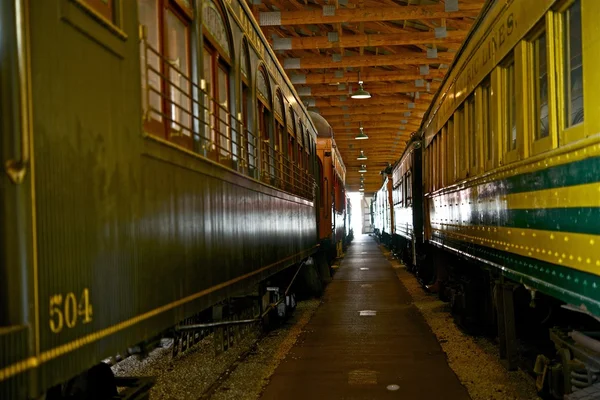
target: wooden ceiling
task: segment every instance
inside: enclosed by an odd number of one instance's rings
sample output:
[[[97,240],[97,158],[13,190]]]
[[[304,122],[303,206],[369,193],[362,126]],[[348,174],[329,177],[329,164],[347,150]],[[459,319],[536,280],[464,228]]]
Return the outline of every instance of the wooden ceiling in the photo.
[[[332,125],[335,139],[347,169],[346,182],[349,191],[358,191],[360,183],[359,167],[366,164],[368,172],[364,174],[365,193],[377,191],[383,182],[380,172],[399,158],[411,133],[415,132],[457,51],[486,0],[247,0],[285,70],[309,109],[319,112]],[[368,99],[352,99],[351,94],[359,89],[359,72],[364,88],[372,97]],[[361,124],[369,140],[356,140]],[[367,157],[366,161],[356,160],[362,149]]]

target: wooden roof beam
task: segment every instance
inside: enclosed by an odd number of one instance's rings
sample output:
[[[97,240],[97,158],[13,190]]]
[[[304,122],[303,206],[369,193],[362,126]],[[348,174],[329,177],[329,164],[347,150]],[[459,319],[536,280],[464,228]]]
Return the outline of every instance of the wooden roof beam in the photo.
[[[339,107],[329,107],[318,110],[318,111],[325,119],[329,119],[330,117],[348,114],[350,115],[359,114],[380,115],[389,113],[394,114],[407,112],[411,112],[411,116],[422,118],[427,110],[428,106],[425,104],[416,103],[414,108],[409,109],[407,104],[402,105],[380,106],[363,106],[349,107],[346,109]]]
[[[355,106],[366,106],[385,105],[389,106],[396,105],[402,105],[406,106],[410,103],[419,104],[412,97],[404,95],[395,95],[393,96],[374,96],[367,100],[361,99],[352,99],[348,97],[345,101],[338,98],[324,98],[310,99],[314,101],[309,105],[310,107],[325,108],[335,106],[341,107],[346,106],[350,107]],[[422,95],[420,100],[426,100]]]
[[[481,3],[475,4],[461,4],[458,11],[446,12],[444,4],[369,8],[353,8],[355,9],[344,8],[335,10],[335,15],[324,16],[323,9],[291,11],[259,12],[259,22],[261,26],[292,25],[326,24],[379,21],[419,20],[430,19],[476,17],[479,13],[482,7]]]
[[[374,134],[380,128],[401,130],[399,129],[400,125],[405,126],[406,130],[418,129],[420,125],[418,124],[406,124],[404,125],[400,123],[400,119],[394,122],[392,121],[384,121],[378,122],[374,121],[365,123],[362,124],[365,133],[369,134],[369,131],[373,131]],[[350,125],[346,125],[342,122],[335,122],[329,124],[334,131],[339,130],[345,130],[349,128],[354,130],[358,132],[358,126],[355,122],[355,126]]]
[[[421,87],[417,87],[414,83],[410,84],[401,84],[373,85],[365,84],[364,88],[372,94],[387,94],[400,93],[425,92],[425,88]],[[347,88],[343,90],[339,90],[335,87],[326,88],[324,87],[303,87],[304,90],[297,89],[301,97],[322,97],[346,95],[346,94],[350,95],[349,91]],[[434,92],[439,88],[440,84],[439,82],[430,83],[430,93]],[[358,84],[353,87],[353,92],[359,89]]]
[[[353,125],[359,126],[357,124],[360,122],[366,123],[366,122],[389,121],[394,121],[401,125],[410,124],[414,124],[419,125],[421,122],[421,118],[409,117],[405,117],[401,114],[387,114],[379,115],[357,114],[351,114],[346,118],[343,116],[327,117],[326,120],[331,124],[339,122],[343,123],[346,122],[357,123]],[[406,123],[402,123],[402,121],[407,121]]]
[[[445,37],[437,37],[435,32],[417,32],[393,34],[360,34],[340,36],[338,41],[332,43],[327,36],[309,37],[285,37],[274,39],[272,45],[275,50],[296,50],[327,49],[359,47],[396,46],[406,45],[429,44],[460,43],[466,38],[468,31],[463,30],[458,31],[447,31]]]
[[[411,133],[419,129],[413,128],[399,131],[386,128],[378,129],[373,129],[367,130],[365,127],[364,131],[370,138],[366,140],[360,140],[354,139],[359,132],[357,128],[350,132],[342,132],[334,130],[334,134],[336,141],[340,138],[356,141],[355,146],[362,146],[363,149],[368,148],[367,142],[373,142],[377,144],[373,147],[383,151],[386,147],[385,143],[382,147],[380,139],[391,138],[400,138],[404,137],[409,138]]]
[[[331,56],[314,56],[298,58],[287,58],[283,59],[283,65],[285,70],[302,69],[320,69],[350,67],[356,68],[363,67],[391,66],[400,65],[412,65],[449,64],[454,57],[455,53],[439,52],[435,58],[429,58],[426,54],[414,52],[391,55],[384,55],[364,57],[365,56],[343,56],[340,61],[334,61]]]

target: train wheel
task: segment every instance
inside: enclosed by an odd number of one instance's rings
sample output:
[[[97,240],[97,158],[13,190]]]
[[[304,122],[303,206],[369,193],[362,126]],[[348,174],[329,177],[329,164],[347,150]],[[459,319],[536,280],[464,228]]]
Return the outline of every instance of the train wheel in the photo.
[[[90,369],[82,374],[72,379],[68,383],[53,388],[49,390],[46,396],[46,400],[61,400],[65,399],[74,400],[106,400],[114,398],[118,394],[117,387],[117,382],[111,369],[106,363],[100,363]]]

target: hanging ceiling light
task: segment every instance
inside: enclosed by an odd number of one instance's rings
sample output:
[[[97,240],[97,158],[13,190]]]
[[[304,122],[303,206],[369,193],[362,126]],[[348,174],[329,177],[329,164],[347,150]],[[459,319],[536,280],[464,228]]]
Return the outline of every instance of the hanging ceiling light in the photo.
[[[364,90],[363,87],[363,82],[360,78],[360,70],[358,73],[358,77],[359,89],[351,95],[351,98],[356,99],[366,99],[371,98],[371,97],[370,93]]]
[[[367,171],[366,167],[365,165],[361,165],[360,169],[357,171],[360,173],[366,173]]]
[[[364,140],[368,139],[368,136],[364,133],[362,125],[362,123],[360,123],[360,133],[354,138],[357,140]]]
[[[357,158],[357,160],[363,161],[361,160],[367,160],[367,158],[364,153],[362,149],[360,152],[360,154]]]
[[[364,192],[365,189],[362,187],[360,189],[359,187],[359,192]]]

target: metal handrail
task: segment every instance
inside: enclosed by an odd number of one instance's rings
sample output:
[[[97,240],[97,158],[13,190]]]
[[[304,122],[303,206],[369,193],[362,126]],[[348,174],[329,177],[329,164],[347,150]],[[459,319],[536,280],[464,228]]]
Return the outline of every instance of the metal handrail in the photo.
[[[180,145],[182,140],[188,148],[201,156],[217,162],[228,168],[245,174],[283,190],[308,199],[313,199],[315,181],[306,167],[302,168],[280,149],[276,148],[269,143],[260,142],[260,135],[252,133],[241,120],[232,115],[228,107],[221,104],[195,82],[183,71],[167,59],[142,38],[141,43],[145,61],[144,65],[143,84],[145,104],[145,121],[158,121],[163,131],[159,133]],[[172,74],[178,76],[173,79]],[[153,58],[151,63],[149,56]]]

